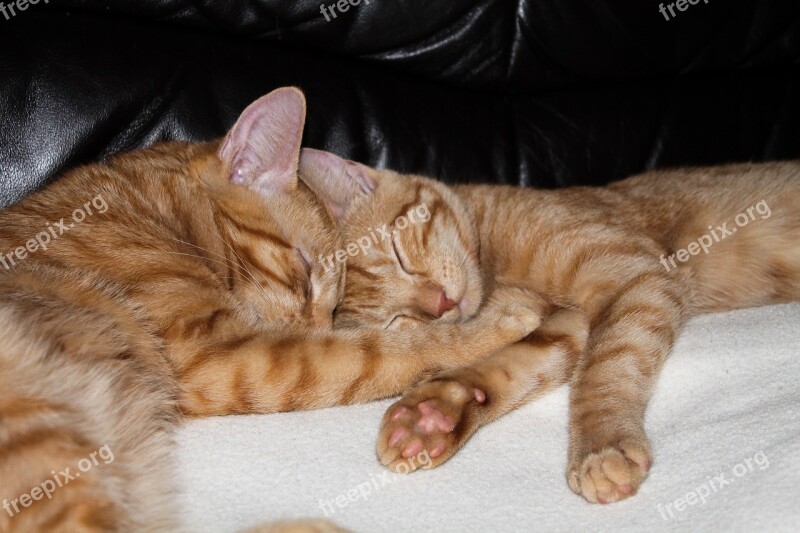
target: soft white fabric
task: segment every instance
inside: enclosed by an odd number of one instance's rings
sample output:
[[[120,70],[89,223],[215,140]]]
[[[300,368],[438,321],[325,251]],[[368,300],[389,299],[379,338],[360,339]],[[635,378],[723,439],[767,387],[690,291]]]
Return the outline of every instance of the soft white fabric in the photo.
[[[651,474],[635,498],[609,506],[589,505],[570,491],[565,481],[567,394],[565,387],[479,431],[453,459],[438,468],[409,475],[385,474],[375,459],[374,444],[380,418],[391,401],[311,412],[206,419],[189,423],[178,435],[177,464],[182,490],[180,502],[182,520],[190,531],[231,532],[279,518],[325,516],[319,501],[335,501],[327,510],[332,520],[357,532],[654,531],[800,531],[800,323],[800,303],[698,317],[687,325],[661,375],[645,422],[656,454]],[[674,501],[693,491],[696,498],[707,491],[706,501],[676,511]],[[697,488],[722,474],[730,482],[717,490]],[[364,497],[354,491],[360,485],[373,491]],[[348,503],[342,508],[334,504],[337,497]],[[671,504],[671,518],[665,504]]]

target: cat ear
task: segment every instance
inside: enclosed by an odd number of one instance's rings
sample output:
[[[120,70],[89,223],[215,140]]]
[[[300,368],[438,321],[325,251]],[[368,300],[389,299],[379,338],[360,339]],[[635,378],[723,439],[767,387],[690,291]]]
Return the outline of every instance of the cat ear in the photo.
[[[247,186],[265,192],[273,192],[293,189],[296,185],[301,141],[305,121],[306,109],[305,97],[299,89],[292,87],[284,87],[273,91],[250,104],[242,113],[236,123],[226,136],[219,153],[220,159],[230,167],[230,182]]]
[[[301,154],[300,163],[300,178],[320,199],[334,216],[339,220],[343,219],[353,201],[358,197],[371,194],[377,185],[377,175],[371,168],[352,161],[346,160],[328,152],[303,147]]]

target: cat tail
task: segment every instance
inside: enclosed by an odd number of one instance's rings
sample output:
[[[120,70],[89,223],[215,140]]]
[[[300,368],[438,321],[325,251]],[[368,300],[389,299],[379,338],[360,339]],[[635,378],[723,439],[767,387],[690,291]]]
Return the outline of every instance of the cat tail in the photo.
[[[0,436],[0,532],[65,531],[69,532],[110,531],[175,531],[170,468],[171,430],[177,421],[177,409],[167,386],[135,359],[77,358],[58,352],[59,348],[16,319],[8,308],[0,310]]]

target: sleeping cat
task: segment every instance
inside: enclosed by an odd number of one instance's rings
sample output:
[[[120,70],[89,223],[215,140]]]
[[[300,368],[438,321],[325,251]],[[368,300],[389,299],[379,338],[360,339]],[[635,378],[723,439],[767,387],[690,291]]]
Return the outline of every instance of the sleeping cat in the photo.
[[[0,214],[0,501],[0,531],[175,531],[170,445],[172,431],[182,417],[274,412],[361,402],[400,393],[425,374],[466,364],[533,331],[540,321],[534,308],[499,302],[490,313],[466,326],[433,327],[417,332],[331,331],[333,311],[343,291],[343,267],[326,270],[312,258],[338,250],[342,242],[334,221],[312,192],[296,179],[306,102],[298,90],[284,87],[261,98],[247,108],[222,142],[162,144],[69,172],[53,184]],[[479,333],[493,326],[498,334],[487,338]]]
[[[400,226],[364,253],[348,258],[345,296],[337,309],[336,325],[371,324],[380,328],[402,330],[433,322],[450,324],[475,316],[485,296],[503,287],[505,294],[531,298],[531,291],[541,297],[542,326],[525,340],[460,369],[445,371],[412,389],[386,412],[378,442],[378,457],[389,466],[426,448],[436,466],[454,454],[478,427],[563,383],[571,382],[568,466],[568,486],[591,502],[609,503],[634,495],[652,464],[651,448],[643,427],[645,410],[657,376],[685,320],[694,314],[800,300],[800,164],[795,162],[651,172],[600,188],[579,187],[552,191],[481,185],[449,187],[429,179],[369,168],[317,150],[303,150],[300,173],[343,222],[345,242],[355,242],[374,227],[401,219],[411,206],[425,204],[432,215],[428,223]]]

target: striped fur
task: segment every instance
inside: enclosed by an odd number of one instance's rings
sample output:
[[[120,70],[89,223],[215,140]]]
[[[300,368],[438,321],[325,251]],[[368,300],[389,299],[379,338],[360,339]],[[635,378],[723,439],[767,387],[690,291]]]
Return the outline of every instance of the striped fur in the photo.
[[[539,310],[511,302],[498,302],[488,316],[471,324],[465,337],[460,323],[413,332],[331,331],[332,316],[344,286],[343,267],[327,271],[312,258],[335,251],[342,244],[338,230],[322,203],[295,176],[305,104],[299,91],[284,88],[247,109],[224,143],[167,143],[71,171],[50,186],[0,214],[0,251],[13,251],[64,216],[67,225],[75,209],[100,194],[108,209],[97,211],[8,269],[0,267],[0,500],[12,502],[52,476],[106,445],[114,452],[115,461],[100,465],[44,499],[15,503],[19,512],[0,510],[0,531],[175,531],[170,444],[173,430],[183,417],[286,411],[354,403],[398,394],[424,376],[469,363],[532,332],[539,324]],[[258,146],[264,150],[248,154],[246,142],[269,143],[283,136],[272,127],[282,119],[294,128],[284,144],[296,154],[284,154],[282,146]],[[277,531],[338,531],[334,526],[315,522],[273,527]],[[499,327],[499,334],[488,339],[479,333],[490,326]]]
[[[458,186],[450,188],[429,179],[357,167],[375,185],[372,192],[360,196],[345,217],[345,241],[357,238],[367,227],[394,220],[410,202],[427,202],[432,220],[395,234],[391,242],[349,260],[345,295],[337,311],[337,324],[367,323],[391,329],[429,323],[434,319],[419,299],[433,293],[448,302],[436,323],[451,324],[475,315],[485,295],[506,288],[537,293],[556,312],[534,336],[466,368],[449,371],[411,390],[386,413],[378,443],[379,458],[388,465],[426,446],[437,465],[451,456],[479,426],[558,385],[571,381],[568,486],[591,502],[613,502],[633,495],[651,467],[652,453],[642,422],[656,377],[686,319],[694,314],[799,300],[800,292],[800,164],[791,162],[650,172],[603,188],[576,188],[548,191],[498,186]],[[706,234],[714,241],[707,254],[694,245],[672,269],[669,257]],[[733,232],[735,217],[742,214],[750,218]],[[714,228],[727,222],[728,237],[715,241],[725,231]]]

